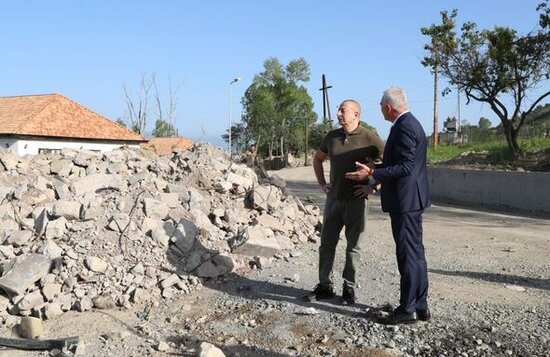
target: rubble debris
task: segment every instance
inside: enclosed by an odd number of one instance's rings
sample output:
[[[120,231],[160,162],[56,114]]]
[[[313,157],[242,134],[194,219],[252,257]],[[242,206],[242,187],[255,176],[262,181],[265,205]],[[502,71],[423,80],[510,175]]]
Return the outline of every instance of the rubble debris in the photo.
[[[71,310],[81,311],[157,303],[161,300],[192,291],[201,285],[199,278],[212,278],[233,272],[240,267],[249,268],[250,259],[260,259],[253,267],[260,268],[274,256],[318,237],[321,216],[318,207],[303,204],[300,200],[284,191],[284,182],[279,178],[270,178],[264,170],[259,176],[252,168],[231,161],[224,150],[207,144],[195,144],[190,150],[173,152],[171,156],[158,156],[149,152],[125,147],[105,153],[65,149],[58,153],[41,154],[34,156],[18,157],[0,147],[0,313],[51,319]]]

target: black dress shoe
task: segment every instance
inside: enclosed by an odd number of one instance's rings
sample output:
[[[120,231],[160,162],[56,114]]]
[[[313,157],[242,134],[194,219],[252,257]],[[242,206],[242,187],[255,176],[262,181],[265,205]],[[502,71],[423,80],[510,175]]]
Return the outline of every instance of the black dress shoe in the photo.
[[[429,309],[418,309],[416,310],[417,318],[418,320],[423,321],[429,321],[431,318],[431,313]]]
[[[334,291],[332,286],[326,286],[319,284],[314,288],[315,289],[301,298],[305,301],[306,301],[310,302],[318,300],[329,299],[333,298],[335,295]]]
[[[412,324],[417,322],[416,315],[417,314],[413,313],[409,314],[398,309],[388,316],[378,318],[377,321],[378,323],[386,325]]]
[[[344,285],[343,288],[342,296],[342,300],[341,301],[343,305],[351,305],[355,304],[356,300],[354,288],[350,287],[351,286]]]

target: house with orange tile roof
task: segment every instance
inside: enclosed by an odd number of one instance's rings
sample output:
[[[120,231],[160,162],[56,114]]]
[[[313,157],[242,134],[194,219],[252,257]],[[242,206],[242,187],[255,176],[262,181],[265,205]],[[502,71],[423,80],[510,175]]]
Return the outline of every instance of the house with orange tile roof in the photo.
[[[29,95],[6,97],[0,97],[0,146],[16,153],[21,156],[27,154],[36,154],[46,152],[57,152],[64,148],[82,149],[105,152],[124,145],[138,148],[141,143],[148,142],[144,137],[113,121],[106,118],[59,94],[45,94],[43,95]]]
[[[193,146],[193,142],[187,138],[179,137],[154,137],[146,143],[141,144],[141,148],[153,151],[159,156],[171,154],[175,150],[187,150]]]

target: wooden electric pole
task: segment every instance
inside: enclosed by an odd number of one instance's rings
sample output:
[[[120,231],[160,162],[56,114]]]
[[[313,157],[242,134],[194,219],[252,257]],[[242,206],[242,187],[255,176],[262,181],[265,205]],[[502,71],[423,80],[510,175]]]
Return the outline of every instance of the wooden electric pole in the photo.
[[[434,104],[433,125],[433,148],[437,148],[439,142],[438,133],[438,109],[437,105],[438,79],[438,64],[436,63],[434,67]]]

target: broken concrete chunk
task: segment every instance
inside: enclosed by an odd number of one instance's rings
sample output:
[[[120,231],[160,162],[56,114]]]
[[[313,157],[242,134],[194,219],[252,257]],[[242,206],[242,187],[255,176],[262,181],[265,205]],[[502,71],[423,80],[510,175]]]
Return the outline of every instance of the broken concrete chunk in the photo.
[[[260,226],[254,226],[252,227],[248,227],[243,231],[242,235],[244,243],[234,249],[235,253],[246,255],[254,257],[255,256],[271,257],[281,249],[281,247],[278,240],[269,236],[269,231]]]
[[[108,263],[97,257],[91,256],[92,257],[88,257],[85,259],[85,263],[86,267],[92,271],[97,272],[104,272],[106,271],[108,267]]]
[[[24,230],[22,231],[18,231],[11,233],[8,237],[6,241],[7,243],[12,245],[15,247],[20,247],[24,245],[31,240],[33,233],[32,231],[28,230]]]
[[[235,265],[232,257],[228,255],[224,254],[220,254],[215,256],[211,259],[207,261],[202,264],[196,269],[195,274],[199,277],[206,277],[210,278],[215,277],[226,274],[232,272]]]
[[[144,198],[143,202],[144,204],[144,212],[147,217],[154,219],[163,220],[168,217],[169,208],[167,204],[161,201],[155,199],[149,198]]]
[[[39,338],[43,334],[43,330],[42,321],[35,317],[22,317],[21,322],[19,326],[19,332],[22,338],[35,339]]]
[[[34,308],[39,307],[44,303],[44,299],[39,289],[34,291],[25,295],[18,303],[17,305],[20,311],[21,310],[30,310]]]
[[[53,260],[54,259],[61,257],[63,253],[63,249],[52,240],[46,240],[39,249],[38,251],[45,256]]]
[[[80,213],[82,204],[80,202],[69,200],[61,199],[63,200],[59,200],[53,205],[51,213],[53,217],[63,217],[69,220],[75,220],[80,218]]]
[[[78,179],[73,182],[71,186],[75,196],[79,196],[83,195],[87,193],[94,193],[103,190],[110,189],[120,191],[126,187],[126,181],[123,181],[121,176],[116,174],[93,174]]]
[[[4,276],[0,277],[0,288],[10,293],[18,295],[24,293],[28,287],[49,273],[51,265],[51,260],[46,256],[39,254],[30,254],[23,257],[17,261],[14,265]]]

